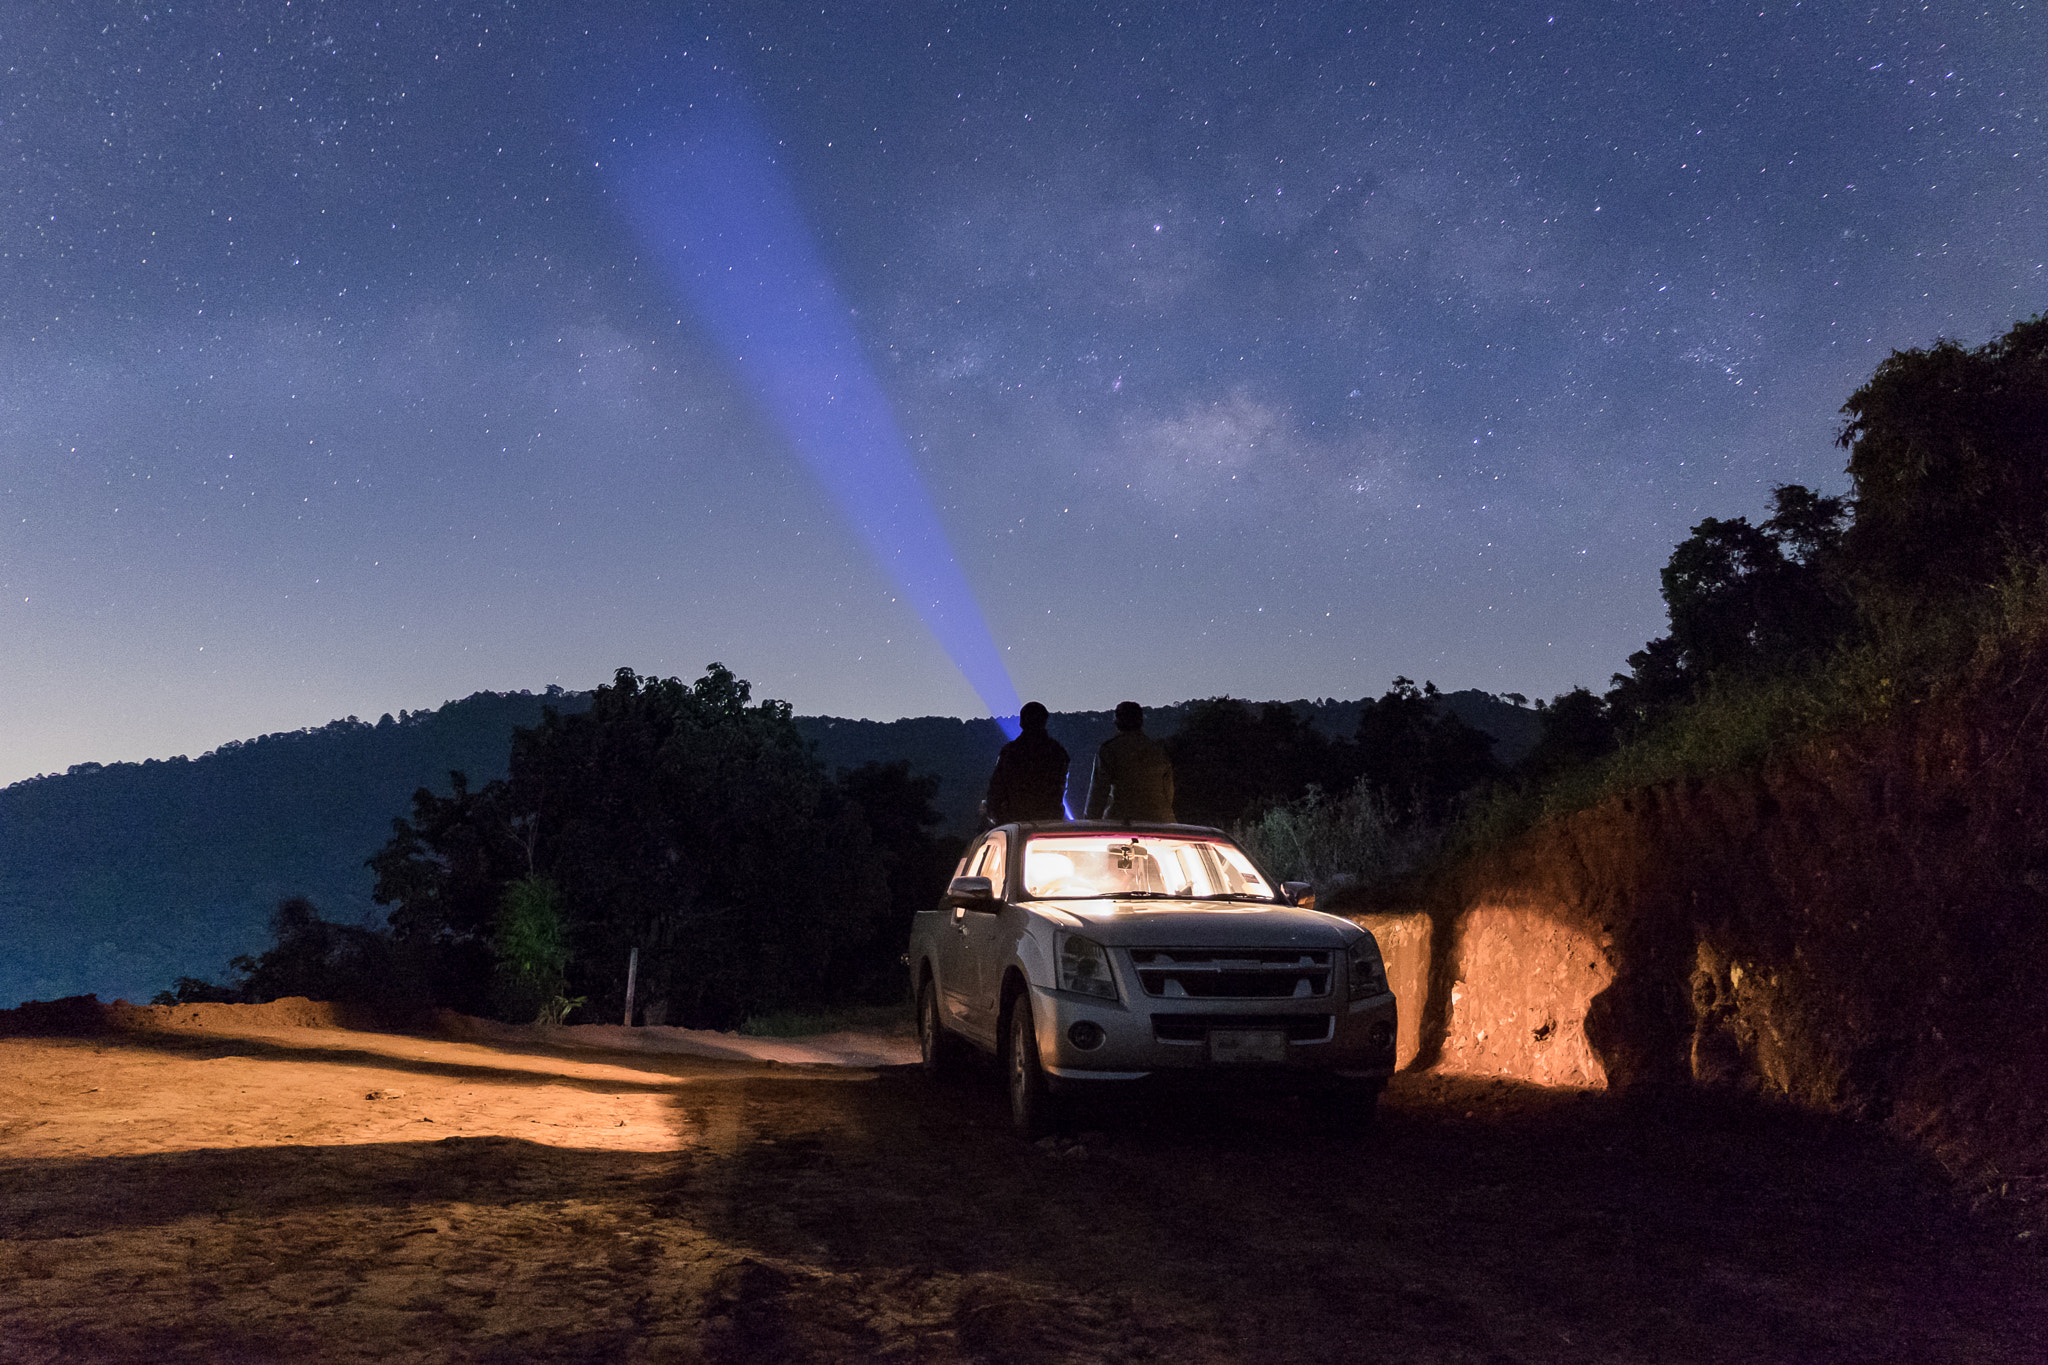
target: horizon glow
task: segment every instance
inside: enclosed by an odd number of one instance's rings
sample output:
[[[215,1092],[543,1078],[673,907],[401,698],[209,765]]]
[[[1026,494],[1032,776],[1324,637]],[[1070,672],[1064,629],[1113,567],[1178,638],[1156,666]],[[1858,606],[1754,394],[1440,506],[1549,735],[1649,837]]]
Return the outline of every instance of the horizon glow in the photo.
[[[606,168],[629,223],[743,385],[831,496],[891,582],[914,609],[1009,738],[1018,734],[1019,697],[879,383],[866,361],[848,307],[809,233],[791,185],[746,98],[731,79],[705,61],[694,100],[651,110],[642,127],[623,130],[606,151]]]

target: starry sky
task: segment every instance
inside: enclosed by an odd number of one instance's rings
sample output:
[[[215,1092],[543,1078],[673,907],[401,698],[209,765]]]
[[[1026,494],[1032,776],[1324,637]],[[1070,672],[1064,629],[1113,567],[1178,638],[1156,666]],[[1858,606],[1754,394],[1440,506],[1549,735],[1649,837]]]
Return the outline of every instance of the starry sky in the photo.
[[[1664,624],[1656,570],[1701,517],[1761,514],[1776,482],[1843,490],[1836,410],[1888,352],[1950,335],[1977,345],[2048,306],[2048,16],[2039,4],[1365,3],[516,5],[2,2],[0,49],[0,783],[74,764],[198,753],[230,738],[436,704],[475,690],[594,686],[620,665],[691,678],[714,659],[808,715],[979,714],[976,691],[629,220],[620,131],[720,87],[741,92],[844,306],[846,322],[1019,694],[1068,710],[1227,693],[1255,698],[1377,695],[1395,675],[1536,697],[1605,679]]]

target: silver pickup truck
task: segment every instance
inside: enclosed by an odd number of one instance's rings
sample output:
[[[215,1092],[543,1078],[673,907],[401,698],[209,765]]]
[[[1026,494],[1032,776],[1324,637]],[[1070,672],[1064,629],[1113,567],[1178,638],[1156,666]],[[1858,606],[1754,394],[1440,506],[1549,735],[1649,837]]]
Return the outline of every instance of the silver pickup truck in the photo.
[[[1176,1084],[1314,1091],[1366,1123],[1395,1063],[1396,1004],[1374,936],[1347,920],[1296,906],[1304,886],[1275,888],[1247,854],[1219,830],[1199,826],[1068,822],[1003,825],[976,838],[957,867],[941,904],[914,917],[908,958],[925,1069],[936,1076],[954,1072],[976,1048],[1000,1059],[1016,1128],[1032,1137],[1048,1128],[1065,1103],[1127,1087]]]

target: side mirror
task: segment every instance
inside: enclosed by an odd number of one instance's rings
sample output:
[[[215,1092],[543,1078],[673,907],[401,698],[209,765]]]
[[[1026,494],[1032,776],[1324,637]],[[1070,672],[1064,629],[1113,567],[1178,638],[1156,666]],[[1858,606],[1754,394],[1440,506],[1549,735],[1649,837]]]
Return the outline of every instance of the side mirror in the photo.
[[[945,897],[949,903],[959,906],[977,906],[985,908],[996,899],[990,878],[982,876],[961,876],[951,880]]]
[[[1312,883],[1304,881],[1290,881],[1282,883],[1280,890],[1282,900],[1291,905],[1304,908],[1313,908],[1315,900]]]

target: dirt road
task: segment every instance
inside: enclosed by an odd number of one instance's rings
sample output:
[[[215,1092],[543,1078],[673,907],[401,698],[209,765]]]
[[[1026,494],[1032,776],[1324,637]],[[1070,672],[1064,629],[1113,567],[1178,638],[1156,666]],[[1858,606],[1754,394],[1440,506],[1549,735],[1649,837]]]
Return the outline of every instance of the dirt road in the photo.
[[[1183,1105],[1104,1119],[1100,1132],[1035,1148],[1010,1137],[994,1081],[945,1092],[906,1070],[799,1067],[310,1030],[0,1041],[0,1361],[153,1361],[1460,1361],[2041,1361],[2048,1352],[2048,1261],[2032,1242],[1961,1212],[1938,1177],[1864,1130],[1748,1107],[1644,1108],[1602,1097],[1400,1077],[1371,1136],[1346,1135],[1294,1104]]]

